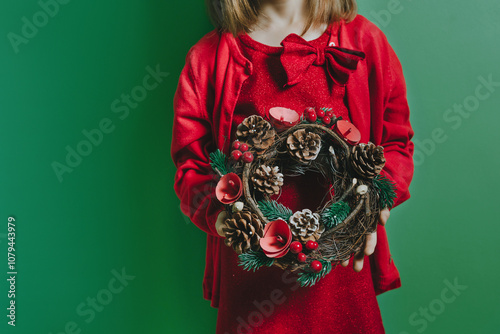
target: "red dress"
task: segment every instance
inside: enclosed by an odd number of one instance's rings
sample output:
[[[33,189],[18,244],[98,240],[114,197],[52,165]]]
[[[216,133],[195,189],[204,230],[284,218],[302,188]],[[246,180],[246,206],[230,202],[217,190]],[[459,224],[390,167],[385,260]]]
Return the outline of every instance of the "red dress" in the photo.
[[[264,268],[255,273],[242,272],[237,266],[234,252],[224,244],[215,227],[217,216],[224,208],[213,195],[218,178],[210,166],[209,153],[219,149],[229,155],[233,127],[232,119],[243,84],[254,74],[253,65],[242,53],[235,37],[231,33],[214,30],[208,33],[188,51],[174,98],[174,107],[171,155],[176,168],[174,188],[180,200],[180,209],[199,228],[207,234],[205,274],[203,280],[203,296],[215,307],[220,307],[219,331],[238,332],[238,323],[242,323],[239,333],[245,333],[244,325],[258,327],[264,333],[272,327],[275,333],[288,333],[277,326],[289,327],[300,333],[318,332],[363,333],[382,332],[373,289],[379,294],[402,286],[399,273],[390,253],[387,235],[382,225],[377,230],[377,244],[374,254],[370,256],[370,267],[365,267],[361,273],[354,273],[351,268],[337,268],[315,286],[306,290],[296,288],[291,277],[277,268]],[[346,94],[352,122],[360,130],[363,144],[369,141],[383,146],[386,163],[382,173],[397,185],[396,198],[393,209],[410,198],[409,186],[413,175],[413,132],[410,122],[403,69],[398,58],[383,32],[375,24],[358,14],[351,22],[339,21],[338,39],[342,47],[363,52],[366,56],[349,79],[346,86]],[[394,219],[390,224],[405,223]],[[357,314],[365,314],[365,321]],[[372,283],[368,279],[371,271]]]
[[[238,259],[232,248],[222,246],[221,255],[221,286],[217,327],[217,333],[270,333],[274,334],[287,333],[384,333],[383,326],[370,271],[370,261],[365,259],[363,271],[355,273],[351,266],[344,268],[339,266],[312,287],[302,288],[297,285],[294,274],[275,267],[260,269],[256,272],[247,272],[237,265]],[[237,126],[245,117],[256,114],[263,116],[272,107],[279,106],[301,111],[308,107],[320,108],[325,107],[332,108],[338,118],[350,119],[345,97],[345,86],[334,84],[328,75],[325,66],[321,65],[310,66],[302,75],[300,81],[293,85],[287,85],[287,75],[280,59],[283,47],[272,47],[259,43],[245,34],[238,39],[239,45],[244,54],[252,63],[254,67],[253,73],[243,84],[235,109],[232,121],[232,134],[233,138]],[[317,173],[311,172],[299,177],[285,177],[282,193],[277,200],[294,211],[310,208],[314,212],[328,194],[329,184]],[[338,38],[330,39],[330,34],[338,34],[332,24],[323,35],[307,44],[321,50],[334,40],[338,47]]]

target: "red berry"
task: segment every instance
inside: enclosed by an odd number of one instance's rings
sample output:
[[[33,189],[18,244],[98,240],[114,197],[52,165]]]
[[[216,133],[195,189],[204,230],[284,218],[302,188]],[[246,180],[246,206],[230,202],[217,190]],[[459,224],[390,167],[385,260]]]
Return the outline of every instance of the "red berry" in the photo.
[[[234,150],[231,152],[231,156],[234,161],[238,161],[243,155],[244,154],[240,151],[238,150]]]
[[[334,112],[332,111],[328,111],[324,114],[327,116],[331,118],[335,117],[334,116]]]
[[[304,112],[307,113],[309,113],[314,112],[315,114],[315,109],[312,107],[307,107]]]
[[[243,161],[246,163],[250,163],[252,162],[254,158],[252,153],[248,151],[244,153],[243,154]]]
[[[322,122],[326,125],[329,125],[331,121],[331,118],[327,116],[326,116],[322,118]]]
[[[297,260],[302,263],[305,263],[307,259],[307,255],[303,253],[299,253],[297,256]]]
[[[312,260],[311,266],[310,266],[313,271],[315,272],[319,272],[321,271],[323,266],[321,262],[316,260],[314,260],[313,262]]]
[[[310,113],[307,113],[306,117],[307,121],[311,122],[315,122],[317,120],[317,116],[315,112],[314,111]]]
[[[246,143],[242,143],[240,146],[240,151],[244,152],[248,151],[248,147],[249,148],[247,144]]]
[[[234,150],[238,150],[240,148],[241,142],[237,140],[235,140],[232,145],[232,147]]]
[[[295,241],[290,244],[290,249],[292,253],[296,254],[301,252],[303,247],[301,243],[297,241]]]
[[[307,241],[307,242],[305,246],[308,250],[314,250],[318,248],[318,243],[312,240],[311,240]]]
[[[316,112],[316,113],[319,118],[323,118],[325,115],[325,114],[324,110],[320,109]]]

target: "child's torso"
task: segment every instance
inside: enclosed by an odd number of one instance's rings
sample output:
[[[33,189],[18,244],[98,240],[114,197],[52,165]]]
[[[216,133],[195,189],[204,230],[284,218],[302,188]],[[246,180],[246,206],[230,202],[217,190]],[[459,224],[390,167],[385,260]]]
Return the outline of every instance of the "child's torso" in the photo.
[[[238,37],[238,42],[243,53],[252,63],[253,67],[252,75],[245,81],[240,92],[233,116],[232,125],[232,140],[234,140],[236,128],[246,116],[257,115],[265,117],[268,110],[273,107],[283,107],[302,112],[308,107],[319,108],[332,108],[336,116],[345,119],[349,119],[345,96],[345,87],[334,84],[328,76],[325,66],[311,65],[304,74],[300,82],[290,86],[286,85],[287,81],[287,76],[280,59],[284,47],[274,47],[261,44],[245,34]],[[294,211],[308,208],[315,211],[325,199],[330,184],[318,173],[309,172],[304,175],[291,177],[285,174],[281,195],[272,197]],[[330,34],[338,35],[330,26],[319,38],[308,42],[312,47],[323,48],[333,41],[338,46],[338,38],[330,39]]]

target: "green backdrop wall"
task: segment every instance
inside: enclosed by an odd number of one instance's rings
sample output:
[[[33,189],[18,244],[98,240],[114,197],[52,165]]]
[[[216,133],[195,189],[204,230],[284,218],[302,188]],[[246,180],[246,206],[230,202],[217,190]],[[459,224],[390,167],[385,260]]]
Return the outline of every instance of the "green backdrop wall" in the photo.
[[[5,0],[0,3],[0,155],[0,309],[0,333],[214,333],[216,313],[201,296],[205,235],[183,217],[173,187],[174,168],[169,155],[172,118],[172,99],[187,49],[211,29],[202,0],[169,1],[149,0],[135,1]],[[403,279],[403,287],[378,297],[388,333],[494,333],[500,328],[498,239],[500,231],[497,207],[499,158],[500,90],[500,43],[500,6],[497,0],[465,1],[360,0],[360,12],[379,25],[400,57],[405,73],[417,146],[415,178],[411,187],[412,199],[394,211],[387,226],[392,250]],[[16,328],[8,325],[7,229],[9,216],[16,219]],[[78,159],[73,150],[84,152]]]

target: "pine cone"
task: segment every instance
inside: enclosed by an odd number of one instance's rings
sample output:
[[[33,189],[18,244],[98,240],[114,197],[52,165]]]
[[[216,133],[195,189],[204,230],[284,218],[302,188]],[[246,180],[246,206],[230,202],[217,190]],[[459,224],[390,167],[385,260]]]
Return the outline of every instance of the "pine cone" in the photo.
[[[292,233],[294,237],[303,243],[307,242],[309,240],[318,240],[324,231],[324,225],[320,223],[320,215],[316,213],[312,213],[312,211],[308,209],[303,209],[305,210],[295,212],[290,218],[290,225]]]
[[[279,194],[281,186],[283,186],[283,174],[279,172],[278,166],[270,167],[265,165],[261,165],[254,173],[251,178],[254,185],[256,189],[263,193],[270,195]]]
[[[241,254],[251,249],[254,250],[258,250],[260,238],[263,236],[263,226],[260,220],[256,214],[246,211],[234,213],[231,218],[225,220],[225,225],[222,229],[226,236],[225,243],[228,246],[232,246],[236,253]]]
[[[239,141],[247,143],[251,149],[252,149],[258,154],[262,154],[266,150],[274,143],[275,135],[276,134],[270,123],[260,116],[253,115],[244,119],[241,124],[238,125],[236,133],[236,136]]]
[[[318,155],[321,148],[321,136],[313,132],[309,132],[305,129],[299,129],[288,136],[287,141],[288,150],[293,157],[297,158],[300,162],[306,163],[315,159]]]
[[[384,149],[382,146],[377,146],[371,142],[367,144],[360,144],[352,148],[351,153],[351,165],[357,174],[362,177],[367,179],[371,179],[380,173],[383,168],[385,164]]]

